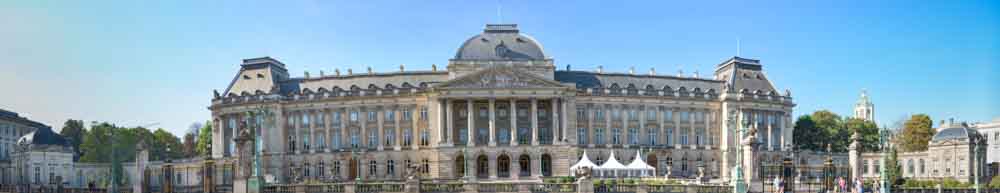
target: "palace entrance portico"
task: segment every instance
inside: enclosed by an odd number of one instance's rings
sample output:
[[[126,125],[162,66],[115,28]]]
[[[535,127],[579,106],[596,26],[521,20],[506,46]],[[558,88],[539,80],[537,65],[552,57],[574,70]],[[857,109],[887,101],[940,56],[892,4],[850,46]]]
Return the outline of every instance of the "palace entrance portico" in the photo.
[[[567,109],[572,106],[568,99],[572,96],[571,87],[527,73],[520,73],[511,67],[494,67],[470,74],[442,84],[437,88],[437,95],[432,97],[441,105],[444,120],[442,137],[446,147],[454,147],[540,145],[558,144],[566,138]]]

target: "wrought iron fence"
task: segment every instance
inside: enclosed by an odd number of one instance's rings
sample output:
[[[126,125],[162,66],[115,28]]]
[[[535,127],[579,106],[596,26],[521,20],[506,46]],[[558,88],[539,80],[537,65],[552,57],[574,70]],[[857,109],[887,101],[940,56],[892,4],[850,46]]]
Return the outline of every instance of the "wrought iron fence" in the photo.
[[[419,189],[421,193],[446,193],[463,192],[464,188],[463,184],[446,184],[428,183],[424,183],[426,184],[421,184],[419,185]]]

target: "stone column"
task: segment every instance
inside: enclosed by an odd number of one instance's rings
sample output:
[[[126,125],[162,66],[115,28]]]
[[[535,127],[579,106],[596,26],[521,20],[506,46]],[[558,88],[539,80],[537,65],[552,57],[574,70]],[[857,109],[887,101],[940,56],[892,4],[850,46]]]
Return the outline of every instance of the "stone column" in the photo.
[[[377,150],[382,151],[384,148],[384,143],[385,129],[384,125],[385,117],[385,112],[389,111],[393,108],[384,106],[376,108],[376,113],[377,131],[376,141],[377,145]]]
[[[326,152],[331,152],[331,150],[334,146],[333,141],[333,137],[331,133],[332,127],[332,111],[331,113],[329,109],[323,109],[322,112],[324,112],[320,115],[323,116],[325,133],[324,141]]]
[[[539,144],[538,135],[538,126],[537,105],[537,99],[533,98],[531,100],[530,114],[531,118],[532,140],[532,145],[537,145]]]
[[[397,115],[393,119],[395,125],[393,134],[394,138],[394,150],[402,150],[402,146],[403,132],[401,126],[401,122],[402,116],[405,116],[400,109],[396,108],[393,113]],[[411,118],[410,118],[411,122],[416,122],[416,119]],[[413,133],[417,132],[413,132],[410,136],[420,136]],[[410,141],[419,143],[419,140],[414,140]],[[411,131],[416,131],[416,128],[411,128]],[[411,117],[412,115],[415,113],[411,113]]]
[[[657,138],[659,138],[661,142],[660,143],[668,145],[670,145],[667,141],[665,130],[666,126],[664,124],[664,118],[665,113],[660,107],[656,106],[655,108],[654,106],[656,113],[656,120],[658,124]]]
[[[620,110],[621,120],[621,137],[622,137],[619,142],[625,147],[629,147],[627,146],[631,145],[630,137],[629,132],[630,134],[629,127],[629,110],[630,106],[626,105],[622,105]]]
[[[454,145],[454,136],[452,135],[455,135],[454,129],[453,114],[453,100],[449,99],[445,99],[446,106],[444,110],[445,115],[446,119],[445,124],[443,124],[446,128],[447,132],[446,139],[447,143],[450,147]]]
[[[680,117],[679,113],[680,113],[679,109],[675,108],[672,108],[671,111],[673,116],[671,117],[673,124],[673,132],[671,136],[672,136],[674,144],[675,149],[681,149],[683,148],[681,144],[680,143],[680,135],[682,128],[680,124]]]
[[[701,141],[696,138],[698,138],[697,133],[695,126],[696,113],[695,109],[689,107],[688,112],[689,110],[688,117],[688,128],[687,128],[689,132],[687,133],[688,137],[688,142],[690,146],[691,149],[697,149],[697,146]],[[699,143],[694,143],[696,141]]]
[[[603,139],[606,147],[612,147],[613,145],[611,138],[612,138],[612,128],[611,121],[614,108],[610,106],[605,106],[609,108],[604,108],[604,120],[605,124],[603,130],[604,128],[604,134]]]
[[[345,108],[339,108],[340,118],[340,130],[341,134],[340,139],[341,147],[345,147],[349,146],[350,142],[350,139],[349,130],[347,126],[347,123],[349,123],[349,113],[350,113],[349,109]]]
[[[467,136],[468,134],[467,141],[467,146],[471,147],[475,146],[475,135],[476,131],[475,126],[475,115],[474,103],[472,99],[468,99],[467,102]]]
[[[860,179],[862,176],[861,160],[860,137],[859,133],[856,132],[851,135],[851,143],[849,146],[849,166],[851,170],[851,177],[850,182],[854,182],[855,179]]]
[[[764,121],[767,128],[767,135],[765,138],[767,142],[766,144],[767,146],[767,150],[770,151],[774,151],[773,144],[774,143],[772,121],[770,117],[774,116],[772,115],[774,114],[769,112],[764,115],[765,117]]]
[[[575,101],[567,98],[565,98],[561,101],[560,122],[562,136],[560,137],[561,141],[566,142],[566,138],[570,138],[570,130],[576,131],[574,127],[578,122],[570,122],[569,117],[572,116],[577,116],[573,113],[576,113],[575,108]],[[578,117],[573,120],[579,119]]]
[[[365,112],[365,108],[359,108],[358,121],[360,122],[359,147],[363,147],[368,148],[368,134],[367,129],[368,115],[366,110]],[[358,167],[361,168],[363,164],[359,159],[358,163]],[[360,171],[358,175],[361,175]]]
[[[550,144],[559,144],[561,138],[559,134],[561,125],[558,121],[562,118],[558,115],[560,110],[558,107],[560,102],[559,98],[554,98],[550,100],[549,107],[551,111],[550,121],[552,125],[551,128],[551,133]]]
[[[489,117],[488,124],[489,122],[489,135],[488,146],[492,147],[496,146],[496,116],[495,99],[490,98],[489,101],[488,105]],[[491,175],[495,178],[495,174]]]
[[[639,131],[638,136],[640,145],[641,144],[648,144],[652,141],[649,141],[647,136],[648,136],[645,123],[646,123],[646,116],[649,108],[644,105],[640,105],[637,111],[637,115],[639,120]]]
[[[588,147],[595,147],[595,142],[596,138],[594,137],[596,130],[595,132],[594,123],[595,114],[594,110],[597,108],[589,107],[589,104],[587,109],[586,107],[587,124],[587,136],[585,136],[587,139]]]
[[[511,137],[510,146],[515,147],[518,145],[518,133],[517,120],[517,116],[516,99],[510,99],[510,111],[509,109],[510,125]]]
[[[411,147],[415,150],[419,149],[420,141],[420,136],[422,132],[426,131],[430,135],[430,131],[432,131],[430,126],[422,128],[420,128],[418,122],[421,121],[418,109],[422,109],[420,111],[424,108],[414,105],[410,112],[417,111],[417,113],[411,113],[411,117],[410,119],[411,125],[410,131],[411,129]],[[398,133],[397,136],[402,136],[403,131],[397,130]],[[430,112],[428,112],[428,116],[426,121],[429,121],[430,117]],[[431,145],[429,140],[428,145]],[[440,121],[440,118],[436,119]],[[427,139],[430,140],[432,139]]]

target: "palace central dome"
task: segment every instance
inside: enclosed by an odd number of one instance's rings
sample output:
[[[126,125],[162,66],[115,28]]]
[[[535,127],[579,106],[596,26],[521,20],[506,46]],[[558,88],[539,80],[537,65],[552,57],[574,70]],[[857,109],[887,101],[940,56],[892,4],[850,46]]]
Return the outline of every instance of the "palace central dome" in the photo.
[[[529,36],[520,33],[516,24],[487,24],[485,29],[482,33],[467,40],[459,49],[454,59],[457,60],[544,60],[546,57],[540,44]]]

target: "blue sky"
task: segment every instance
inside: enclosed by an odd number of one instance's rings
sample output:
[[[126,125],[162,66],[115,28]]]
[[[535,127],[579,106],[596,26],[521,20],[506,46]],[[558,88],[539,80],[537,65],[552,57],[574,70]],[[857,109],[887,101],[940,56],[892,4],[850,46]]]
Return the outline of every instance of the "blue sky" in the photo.
[[[412,69],[429,69],[432,63],[443,67],[465,39],[480,32],[485,23],[518,23],[524,32],[538,39],[560,68],[570,63],[574,69],[592,69],[601,64],[607,70],[624,72],[631,66],[643,73],[653,67],[662,74],[676,74],[678,70],[709,76],[716,64],[736,54],[737,40],[741,42],[740,56],[760,59],[768,76],[779,88],[792,90],[797,115],[825,108],[847,116],[862,89],[868,89],[876,106],[876,117],[880,125],[891,125],[912,113],[929,113],[935,121],[950,117],[967,121],[984,121],[1000,116],[1000,35],[1000,2],[996,1],[731,1],[432,1],[306,1],[294,0],[269,2],[209,1],[1,1],[0,6],[0,61],[0,107],[59,128],[67,118],[113,122],[127,127],[155,123],[179,135],[192,123],[210,119],[209,104],[213,89],[223,90],[237,71],[241,59],[268,55],[282,60],[297,77],[301,72],[352,68],[359,71],[370,65],[378,71],[396,70],[401,63]]]

